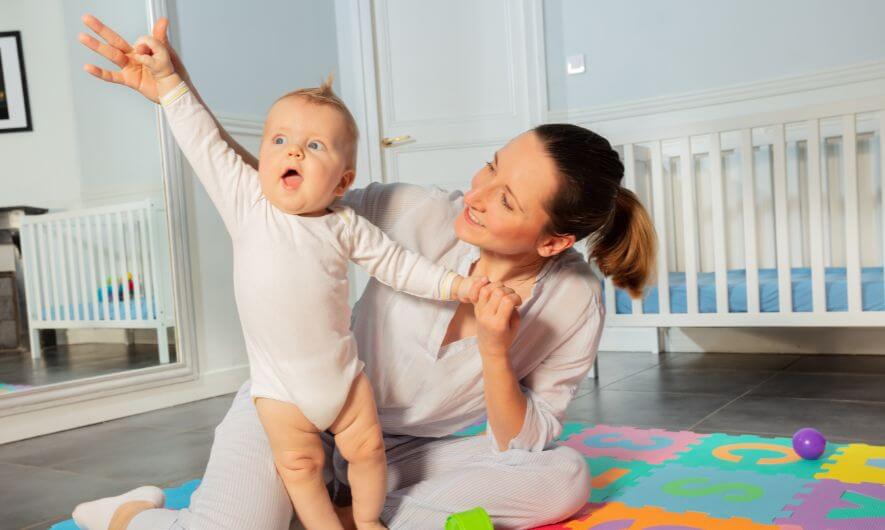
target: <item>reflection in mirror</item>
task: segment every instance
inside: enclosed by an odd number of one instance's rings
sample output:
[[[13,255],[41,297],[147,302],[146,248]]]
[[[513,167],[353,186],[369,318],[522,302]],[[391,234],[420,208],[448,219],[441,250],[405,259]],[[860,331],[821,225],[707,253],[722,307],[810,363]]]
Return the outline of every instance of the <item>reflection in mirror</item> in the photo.
[[[19,31],[33,130],[0,134],[0,396],[15,395],[36,387],[180,361],[176,352],[169,247],[164,206],[161,156],[154,107],[115,86],[99,82],[81,70],[83,65],[96,60],[77,40],[82,12],[100,12],[125,35],[145,34],[147,15],[145,0],[96,0],[73,2],[58,0],[4,0],[3,26]],[[2,57],[3,72],[18,64]]]

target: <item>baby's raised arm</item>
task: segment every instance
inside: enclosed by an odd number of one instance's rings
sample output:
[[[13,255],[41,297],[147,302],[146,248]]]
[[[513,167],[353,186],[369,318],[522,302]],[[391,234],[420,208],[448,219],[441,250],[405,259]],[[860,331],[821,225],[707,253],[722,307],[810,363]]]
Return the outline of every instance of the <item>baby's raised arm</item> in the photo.
[[[102,40],[100,41],[88,33],[78,33],[78,39],[80,43],[116,66],[117,70],[102,68],[94,64],[84,64],[84,71],[105,82],[126,86],[155,103],[159,101],[156,82],[149,70],[133,58],[136,53],[135,49],[113,29],[91,14],[86,14],[82,16],[83,24]],[[167,32],[169,25],[168,17],[160,17],[154,24],[151,35],[166,46],[176,71],[188,85],[196,99],[205,105],[190,80],[184,65],[168,42]],[[258,164],[257,158],[234,139],[213,116],[223,139],[251,166],[257,168]]]
[[[190,91],[176,71],[170,53],[164,44],[154,37],[144,36],[136,42],[133,58],[148,69],[156,81],[159,99],[176,140],[219,212],[230,234],[236,232],[246,210],[254,204],[260,195],[260,188],[257,171],[245,162],[223,138],[220,130],[209,112]]]

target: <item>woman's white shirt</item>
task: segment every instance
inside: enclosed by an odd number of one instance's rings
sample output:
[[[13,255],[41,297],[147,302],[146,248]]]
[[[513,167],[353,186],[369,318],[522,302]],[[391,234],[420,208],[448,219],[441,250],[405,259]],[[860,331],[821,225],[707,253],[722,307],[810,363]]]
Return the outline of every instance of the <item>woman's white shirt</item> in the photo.
[[[469,337],[441,347],[447,329],[459,303],[423,299],[397,292],[372,278],[352,311],[352,329],[365,370],[373,385],[382,427],[385,433],[434,437],[447,436],[482,419],[485,414],[481,361],[476,337]],[[508,354],[528,402],[522,430],[506,445],[510,449],[540,451],[561,433],[565,409],[593,364],[604,322],[600,283],[586,261],[574,248],[549,261],[540,272],[529,298],[520,307],[521,324]],[[408,184],[372,184],[362,189],[351,190],[340,200],[386,232],[391,239],[462,275],[468,275],[471,264],[479,258],[479,249],[456,238],[453,223],[463,210],[463,194]],[[487,430],[491,450],[497,451],[498,444],[491,429]]]

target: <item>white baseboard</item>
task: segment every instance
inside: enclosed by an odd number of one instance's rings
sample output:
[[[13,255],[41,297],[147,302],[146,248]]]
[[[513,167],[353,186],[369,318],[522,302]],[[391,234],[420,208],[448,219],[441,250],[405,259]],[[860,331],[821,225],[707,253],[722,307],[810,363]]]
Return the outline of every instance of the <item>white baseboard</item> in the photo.
[[[711,352],[749,353],[820,354],[885,354],[881,346],[885,341],[885,329],[875,328],[662,328],[663,335],[660,344],[662,351],[706,353]],[[642,352],[655,352],[658,345],[658,328],[636,327],[605,327],[599,346],[599,351]]]
[[[819,354],[883,354],[882,344],[885,343],[885,329],[863,328],[673,328],[668,331],[667,351],[682,352],[722,352],[755,353]]]
[[[235,392],[249,376],[248,364],[202,374],[200,378],[190,382],[158,386],[150,389],[84,401],[63,404],[43,409],[2,417],[3,427],[0,431],[0,444],[71,429],[217,396]]]
[[[659,341],[658,328],[650,327],[605,327],[600,342],[598,350],[603,351],[638,352],[653,352],[658,353],[659,345]]]

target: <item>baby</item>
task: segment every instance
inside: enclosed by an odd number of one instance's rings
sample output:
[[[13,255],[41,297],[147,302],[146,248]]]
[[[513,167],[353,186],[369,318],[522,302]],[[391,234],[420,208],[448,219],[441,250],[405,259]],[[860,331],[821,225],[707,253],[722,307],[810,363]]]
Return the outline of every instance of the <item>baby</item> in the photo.
[[[470,302],[487,279],[463,278],[392,242],[382,231],[349,208],[335,204],[353,182],[357,131],[352,115],[326,84],[316,89],[300,90],[283,96],[271,107],[264,126],[257,172],[246,164],[222,139],[214,120],[177,75],[165,46],[151,37],[141,38],[134,58],[150,70],[157,83],[161,102],[174,136],[220,213],[233,241],[235,293],[250,362],[252,397],[269,440],[277,468],[302,523],[309,529],[341,528],[322,478],[324,453],[320,433],[330,430],[341,454],[349,463],[348,478],[352,492],[354,518],[358,528],[383,528],[379,519],[386,493],[386,457],[372,391],[349,328],[347,265],[352,260],[390,287],[422,297]]]

